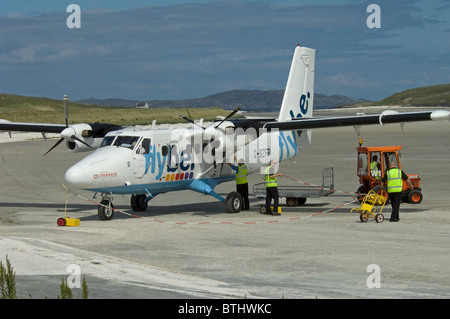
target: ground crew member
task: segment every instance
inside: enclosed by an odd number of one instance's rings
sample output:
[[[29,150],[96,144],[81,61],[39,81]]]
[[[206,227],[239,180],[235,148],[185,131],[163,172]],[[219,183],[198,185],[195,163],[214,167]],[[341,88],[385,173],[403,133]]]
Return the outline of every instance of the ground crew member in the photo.
[[[249,201],[248,182],[247,180],[248,172],[247,168],[242,158],[238,162],[238,166],[232,165],[230,165],[235,172],[236,186],[236,190],[241,196],[243,200],[243,203],[242,210],[249,210]],[[236,158],[235,156],[235,160],[236,162]]]
[[[387,191],[391,202],[392,210],[390,222],[399,222],[399,211],[402,195],[403,181],[404,179],[412,191],[414,188],[412,183],[406,174],[400,169],[396,168],[396,164],[390,161],[389,168],[382,180],[381,187],[383,189],[385,189],[384,185],[387,185]]]
[[[279,198],[277,186],[277,176],[283,176],[283,173],[275,173],[276,160],[272,160],[269,165],[265,170],[265,175],[266,197],[266,201],[265,205],[266,209],[266,214],[280,215],[278,212]],[[273,208],[273,213],[271,213],[270,204],[273,197],[274,203]]]
[[[380,180],[381,178],[380,164],[378,161],[378,156],[376,155],[374,155],[372,159],[372,161],[370,165],[371,176],[375,178],[376,180]]]

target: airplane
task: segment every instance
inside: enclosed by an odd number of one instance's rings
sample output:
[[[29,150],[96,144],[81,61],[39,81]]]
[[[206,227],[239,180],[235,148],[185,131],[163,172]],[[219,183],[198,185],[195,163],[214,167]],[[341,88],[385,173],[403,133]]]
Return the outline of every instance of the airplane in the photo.
[[[79,152],[95,150],[68,169],[64,176],[66,183],[72,187],[101,194],[102,199],[98,207],[99,220],[112,220],[114,213],[113,194],[131,194],[130,204],[133,211],[145,211],[150,200],[157,195],[182,190],[190,190],[212,196],[225,204],[226,211],[236,213],[240,212],[242,205],[242,199],[238,192],[230,192],[225,198],[215,192],[214,188],[221,183],[233,180],[235,176],[231,164],[237,158],[244,160],[249,174],[257,172],[263,173],[272,160],[279,162],[295,157],[299,151],[305,151],[311,144],[311,129],[344,126],[354,126],[399,123],[434,120],[450,120],[450,112],[444,110],[409,112],[384,111],[380,114],[319,118],[313,118],[314,79],[315,67],[315,50],[298,45],[295,49],[280,110],[277,118],[239,119],[232,118],[240,109],[235,110],[223,119],[218,119],[206,127],[180,114],[180,118],[190,123],[191,127],[174,129],[160,128],[141,129],[134,127],[125,127],[108,123],[68,124],[68,97],[64,95],[65,124],[23,123],[0,120],[0,131],[22,131],[48,133],[61,133],[61,138],[44,155],[48,153],[65,140],[69,152]]]

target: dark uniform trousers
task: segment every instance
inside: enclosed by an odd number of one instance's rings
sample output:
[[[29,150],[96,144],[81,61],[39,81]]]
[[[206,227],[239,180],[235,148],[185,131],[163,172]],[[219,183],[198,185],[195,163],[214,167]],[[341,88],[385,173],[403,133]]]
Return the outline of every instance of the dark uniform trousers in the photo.
[[[401,192],[397,192],[395,193],[389,193],[389,198],[391,202],[392,211],[391,214],[390,220],[399,220],[399,211],[400,205],[402,198],[402,194]]]
[[[266,205],[265,203],[266,209],[266,213],[269,214],[271,213],[270,206],[272,198],[274,199],[274,203],[273,208],[274,206],[273,213],[278,212],[279,199],[278,188],[276,187],[266,187]]]
[[[249,210],[249,198],[248,183],[244,183],[246,184],[236,184],[236,190],[241,196],[243,200],[243,203],[242,210]]]

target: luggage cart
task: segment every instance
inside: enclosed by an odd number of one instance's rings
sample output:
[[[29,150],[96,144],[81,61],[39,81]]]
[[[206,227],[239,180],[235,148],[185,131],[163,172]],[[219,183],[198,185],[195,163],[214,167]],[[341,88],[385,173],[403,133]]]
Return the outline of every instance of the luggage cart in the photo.
[[[334,193],[334,172],[333,167],[327,167],[322,170],[322,187],[314,186],[292,186],[278,185],[279,198],[286,197],[286,206],[294,206],[301,205],[305,204],[307,198],[317,198],[330,195]],[[266,195],[266,191],[265,182],[261,182],[263,183],[258,183],[253,186],[253,194],[256,198],[260,199],[264,199]]]
[[[386,197],[380,194],[378,194],[371,189],[368,194],[364,197],[361,203],[360,208],[355,208],[351,209],[351,212],[355,211],[359,213],[361,222],[367,222],[371,218],[375,218],[376,222],[380,223],[383,222],[384,218],[382,211],[386,202]]]

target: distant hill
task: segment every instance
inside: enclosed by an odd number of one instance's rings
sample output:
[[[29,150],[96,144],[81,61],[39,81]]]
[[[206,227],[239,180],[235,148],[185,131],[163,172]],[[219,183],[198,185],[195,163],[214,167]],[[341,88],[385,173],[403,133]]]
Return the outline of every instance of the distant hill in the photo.
[[[128,108],[126,109],[119,107],[112,108],[108,106],[90,105],[69,101],[69,124],[100,122],[113,123],[119,125],[146,125],[151,124],[154,119],[161,123],[178,123],[182,120],[178,117],[185,112],[175,108],[142,109],[136,108]],[[30,97],[0,93],[0,118],[6,120],[14,122],[47,123],[64,123],[63,101],[46,98],[36,97]],[[206,121],[212,120],[219,116],[227,116],[231,111],[215,107],[213,108],[190,108],[188,115],[197,120],[202,118]]]
[[[248,110],[261,111],[279,109],[283,98],[284,90],[232,90],[207,96],[202,98],[179,100],[153,100],[141,101],[117,99],[99,99],[91,98],[78,101],[79,103],[83,103],[95,105],[108,106],[134,107],[137,102],[147,102],[150,108],[170,108],[174,107],[187,108],[220,107],[226,109],[233,109],[240,106],[243,110]],[[314,104],[315,108],[333,108],[341,106],[364,102],[368,102],[368,100],[360,99],[354,99],[346,96],[336,95],[328,96],[316,93],[314,96]]]
[[[367,105],[390,105],[413,106],[450,106],[450,82],[449,84],[445,84],[430,86],[415,88],[406,90],[392,95],[380,101],[367,103],[357,104],[362,106]]]

